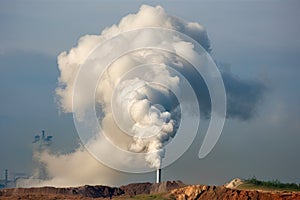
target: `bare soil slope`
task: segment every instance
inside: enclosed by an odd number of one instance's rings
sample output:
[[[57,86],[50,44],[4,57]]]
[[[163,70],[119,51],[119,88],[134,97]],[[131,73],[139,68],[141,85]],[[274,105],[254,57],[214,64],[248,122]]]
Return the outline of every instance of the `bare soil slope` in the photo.
[[[89,186],[62,188],[49,187],[33,188],[18,188],[4,189],[0,190],[0,199],[10,200],[15,199],[30,199],[34,200],[41,199],[49,200],[60,199],[103,199],[123,199],[121,200],[130,199],[174,199],[185,200],[204,199],[217,200],[221,199],[236,200],[252,199],[271,200],[276,200],[283,199],[287,200],[292,199],[300,199],[300,192],[290,192],[278,191],[274,192],[266,191],[252,191],[227,188],[224,186],[190,185],[187,186],[180,181],[168,181],[158,184],[154,183],[135,183],[126,185],[119,187],[99,186]]]

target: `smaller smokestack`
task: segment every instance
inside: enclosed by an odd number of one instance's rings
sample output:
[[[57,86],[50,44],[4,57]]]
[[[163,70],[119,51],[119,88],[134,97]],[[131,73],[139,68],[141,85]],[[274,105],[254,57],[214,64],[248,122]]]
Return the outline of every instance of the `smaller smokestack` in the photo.
[[[160,183],[161,181],[161,169],[159,169],[161,168],[157,169],[156,174],[156,183]]]
[[[5,187],[9,186],[8,185],[8,171],[9,170],[5,169]]]
[[[45,138],[45,130],[42,130],[42,139],[44,142]]]

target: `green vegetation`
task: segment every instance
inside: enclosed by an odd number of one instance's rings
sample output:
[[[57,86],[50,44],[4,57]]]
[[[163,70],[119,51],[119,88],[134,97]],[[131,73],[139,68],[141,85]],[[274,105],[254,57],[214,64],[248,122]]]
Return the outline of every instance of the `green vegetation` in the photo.
[[[244,180],[246,184],[242,184],[240,188],[241,189],[247,189],[245,188],[254,189],[273,190],[279,190],[296,191],[300,191],[300,184],[292,183],[282,183],[278,180],[266,181],[259,180],[254,177],[253,178]]]
[[[148,195],[140,195],[132,196],[128,197],[130,196],[126,196],[118,198],[116,199],[124,200],[128,200],[126,199],[131,200],[164,200],[169,199],[165,197],[165,194],[150,194]]]
[[[162,195],[158,194],[154,194],[152,195],[139,195],[132,197],[132,199],[136,199],[147,200],[165,200],[164,196],[163,198]]]

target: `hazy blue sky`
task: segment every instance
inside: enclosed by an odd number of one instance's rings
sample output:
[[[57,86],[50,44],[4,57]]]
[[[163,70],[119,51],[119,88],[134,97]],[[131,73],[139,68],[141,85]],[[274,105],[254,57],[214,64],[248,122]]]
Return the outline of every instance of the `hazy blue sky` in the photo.
[[[79,38],[86,34],[98,34],[106,27],[116,23],[126,14],[137,12],[141,4],[162,5],[168,13],[186,20],[199,22],[206,27],[212,44],[212,57],[241,79],[249,79],[262,82],[266,88],[263,98],[256,110],[255,116],[248,120],[232,119],[227,120],[221,137],[213,151],[204,160],[199,160],[197,156],[202,136],[201,134],[182,158],[164,170],[164,179],[180,179],[188,183],[210,183],[221,184],[235,177],[245,178],[255,176],[264,179],[278,179],[283,181],[300,183],[300,89],[300,64],[300,1],[157,1],[136,1],[132,0],[106,1],[28,1],[3,0],[0,3],[0,141],[0,173],[8,168],[11,173],[20,172],[31,173],[32,137],[42,129],[54,136],[53,150],[61,152],[71,151],[78,145],[78,138],[71,114],[60,114],[55,101],[55,90],[59,74],[56,58],[58,54],[75,46]],[[144,176],[126,175],[133,180],[153,180],[149,174]]]

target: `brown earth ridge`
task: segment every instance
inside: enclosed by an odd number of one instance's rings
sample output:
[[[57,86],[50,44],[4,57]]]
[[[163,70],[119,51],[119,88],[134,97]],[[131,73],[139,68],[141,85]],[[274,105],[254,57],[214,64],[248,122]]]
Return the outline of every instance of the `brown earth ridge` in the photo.
[[[18,188],[0,189],[0,199],[4,199],[8,200],[15,199],[89,199],[101,198],[114,199],[129,199],[133,198],[137,195],[163,194],[160,196],[165,199],[192,200],[197,199],[201,200],[203,199],[218,200],[222,199],[235,200],[261,199],[262,200],[277,200],[282,199],[286,200],[295,199],[300,199],[300,192],[267,191],[242,190],[227,188],[224,186],[191,185],[186,185],[179,181],[168,181],[160,183],[134,183],[118,187],[112,187],[99,185],[93,186],[88,185],[79,187],[58,188],[52,187],[28,188]]]

